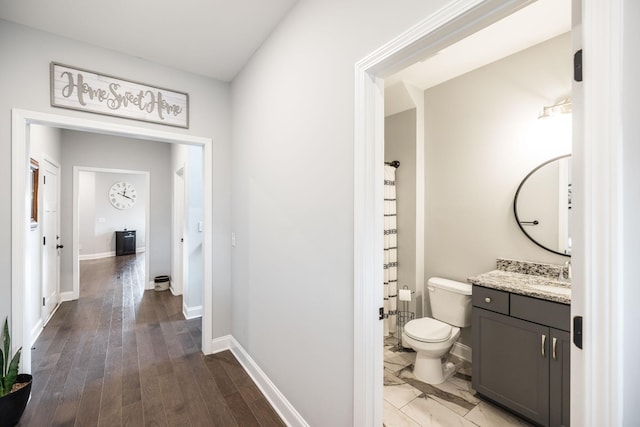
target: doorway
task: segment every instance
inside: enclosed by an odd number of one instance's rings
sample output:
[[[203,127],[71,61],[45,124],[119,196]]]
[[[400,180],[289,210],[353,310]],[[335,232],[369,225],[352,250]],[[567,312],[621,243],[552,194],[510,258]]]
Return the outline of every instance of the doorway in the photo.
[[[146,171],[137,171],[120,169],[73,166],[73,191],[72,281],[73,285],[71,299],[77,300],[80,296],[80,261],[85,260],[102,258],[117,255],[117,250],[112,249],[115,243],[114,230],[127,228],[136,232],[134,250],[149,253],[149,243],[148,232],[150,220],[150,202],[149,198],[150,180],[150,173]],[[139,203],[134,207],[136,215],[131,215],[130,211],[124,211],[112,209],[103,198],[98,197],[101,203],[96,203],[96,194],[99,186],[101,194],[105,193],[104,189],[117,180],[123,180],[131,176],[142,197],[138,197]],[[149,256],[145,255],[144,274],[145,283],[149,283],[150,270],[149,265]],[[101,207],[96,213],[95,206]]]
[[[507,254],[510,258],[563,265],[566,258],[544,251],[527,240],[508,213],[513,210],[513,197],[518,183],[539,163],[571,152],[571,114],[538,119],[542,107],[559,99],[570,98],[572,85],[571,0],[540,0],[405,69],[385,78],[385,164],[399,159],[400,167],[396,168],[398,251],[398,289],[407,286],[415,292],[410,299],[417,307],[406,312],[402,302],[398,301],[398,318],[432,317],[431,293],[427,290],[426,281],[433,277],[441,277],[460,282],[471,291],[467,278],[496,269],[496,259]],[[458,367],[456,375],[439,385],[428,385],[413,379],[411,365],[416,353],[403,350],[395,336],[385,339],[384,422],[409,418],[423,424],[430,414],[438,413],[445,424],[471,420],[483,426],[483,417],[495,413],[496,417],[509,418],[499,408],[477,398],[471,386],[471,360],[472,328],[466,325],[451,349],[449,359]],[[509,33],[509,43],[491,43],[492,38],[502,38]],[[425,242],[420,258],[416,241]],[[419,234],[415,224],[422,224],[425,230]],[[424,395],[436,401],[425,402]],[[421,127],[424,136],[416,137]],[[557,197],[548,207],[558,203]],[[565,327],[569,327],[568,314]]]
[[[212,140],[207,138],[137,127],[37,112],[13,109],[12,116],[12,251],[14,255],[12,259],[12,343],[16,349],[28,343],[29,332],[25,320],[25,296],[23,284],[26,276],[27,265],[26,238],[30,225],[30,220],[27,215],[28,202],[25,198],[26,193],[29,168],[29,124],[38,124],[50,127],[83,131],[93,133],[101,133],[140,139],[156,142],[193,145],[202,147],[203,157],[203,239],[202,250],[204,259],[211,259],[212,235]],[[202,351],[206,354],[210,354],[213,348],[212,327],[212,271],[211,264],[205,262],[203,266],[203,296]],[[27,373],[31,372],[31,358],[29,352],[23,352],[22,370]],[[78,251],[77,243],[72,250]]]
[[[434,55],[443,48],[493,23],[527,5],[529,1],[462,1],[444,8],[356,64],[355,131],[354,146],[355,150],[354,275],[354,343],[354,425],[379,425],[382,421],[382,331],[378,316],[373,317],[371,313],[377,313],[382,299],[382,204],[383,126],[382,122],[384,78],[415,62],[416,58]],[[582,352],[572,351],[572,366],[577,374],[572,377],[572,390],[584,390],[584,371],[596,372],[596,365],[586,363]],[[577,298],[572,301],[572,316],[584,314],[584,293],[597,294],[601,292],[585,280],[582,287],[575,289]],[[597,39],[594,28],[602,29],[610,38],[614,29],[609,24],[617,21],[612,19],[599,25],[590,22],[592,34],[586,31],[582,36],[594,43]],[[588,127],[603,130],[595,121],[588,124],[574,113],[575,123],[574,141],[578,141],[583,134],[582,129]],[[580,147],[573,146],[577,164],[584,160],[585,145],[594,148],[596,141],[581,141]],[[594,231],[581,229],[576,238],[589,249],[593,243]],[[582,414],[585,402],[595,402],[592,397],[581,397],[572,401],[572,413]],[[578,165],[578,185],[584,185],[583,195],[588,195],[595,187],[580,174],[585,171]],[[600,171],[609,169],[610,165],[589,157],[590,165]],[[587,271],[580,254],[576,257],[574,265]],[[573,1],[574,16],[581,16],[579,1]],[[588,213],[580,212],[576,222],[580,227]],[[584,276],[574,268],[574,278]],[[574,103],[574,111],[581,109],[583,105]],[[605,234],[608,224],[599,224]],[[590,66],[598,69],[599,65],[591,61]],[[597,92],[602,98],[608,97],[604,92]],[[617,342],[622,337],[614,337],[609,340]],[[595,215],[599,208],[591,206]],[[579,425],[585,418],[577,417]],[[574,46],[581,47],[581,39]],[[599,319],[607,319],[592,312]],[[615,182],[605,181],[614,187]],[[601,314],[608,313],[608,306]],[[605,132],[614,130],[606,127]]]

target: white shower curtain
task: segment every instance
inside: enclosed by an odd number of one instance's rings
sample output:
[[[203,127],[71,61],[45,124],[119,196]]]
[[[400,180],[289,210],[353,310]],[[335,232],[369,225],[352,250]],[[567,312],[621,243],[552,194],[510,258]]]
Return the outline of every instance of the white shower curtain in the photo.
[[[385,164],[384,189],[384,313],[389,316],[383,320],[384,336],[388,336],[396,333],[397,287],[397,241],[396,218],[396,193],[395,180],[396,168]]]

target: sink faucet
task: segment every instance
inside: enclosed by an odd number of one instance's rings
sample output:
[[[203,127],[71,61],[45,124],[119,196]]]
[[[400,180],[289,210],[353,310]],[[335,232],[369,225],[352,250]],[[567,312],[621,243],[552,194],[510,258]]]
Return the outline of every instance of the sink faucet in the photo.
[[[571,261],[569,260],[565,262],[564,266],[560,271],[558,279],[559,281],[563,281],[570,282],[572,277],[571,266]]]

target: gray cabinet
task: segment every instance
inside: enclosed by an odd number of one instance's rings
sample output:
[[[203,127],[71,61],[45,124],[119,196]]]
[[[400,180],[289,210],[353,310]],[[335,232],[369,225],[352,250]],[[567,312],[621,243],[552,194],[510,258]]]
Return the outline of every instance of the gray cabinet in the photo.
[[[550,330],[552,352],[550,362],[550,425],[554,427],[566,427],[570,426],[570,349],[571,341],[569,332],[554,329]]]
[[[566,305],[496,290],[475,286],[473,293],[473,371],[472,380],[473,388],[481,395],[542,426],[569,426],[569,328],[570,308]]]

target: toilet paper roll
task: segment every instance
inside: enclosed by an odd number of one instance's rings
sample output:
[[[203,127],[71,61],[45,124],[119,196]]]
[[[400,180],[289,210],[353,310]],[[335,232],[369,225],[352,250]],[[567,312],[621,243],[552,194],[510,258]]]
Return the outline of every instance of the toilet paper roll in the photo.
[[[399,300],[402,301],[411,301],[411,290],[407,289],[400,289],[399,292]]]

